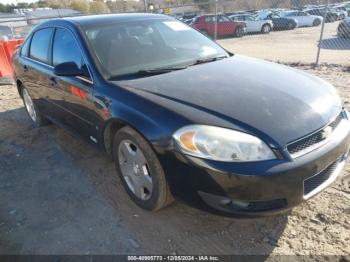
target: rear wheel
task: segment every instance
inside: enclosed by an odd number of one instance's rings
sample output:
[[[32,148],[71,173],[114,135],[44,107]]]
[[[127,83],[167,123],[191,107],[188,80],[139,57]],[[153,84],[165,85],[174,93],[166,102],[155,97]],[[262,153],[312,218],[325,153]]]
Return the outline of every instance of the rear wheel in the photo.
[[[319,19],[315,19],[313,22],[313,26],[319,26],[321,24],[321,20]]]
[[[145,139],[136,131],[129,127],[124,127],[116,133],[114,139],[113,152],[116,169],[122,181],[124,187],[131,199],[139,206],[144,209],[154,211],[158,210],[170,204],[173,200],[165,176],[163,169],[154,151]]]
[[[271,29],[271,26],[268,24],[264,24],[262,27],[261,32],[265,34],[266,34],[270,33]]]
[[[37,107],[31,97],[28,91],[25,87],[22,86],[21,88],[22,92],[22,96],[26,111],[34,124],[39,127],[42,126],[49,124],[50,122],[45,118],[41,115]]]
[[[244,33],[244,31],[243,27],[240,26],[236,28],[234,35],[237,37],[243,37]]]

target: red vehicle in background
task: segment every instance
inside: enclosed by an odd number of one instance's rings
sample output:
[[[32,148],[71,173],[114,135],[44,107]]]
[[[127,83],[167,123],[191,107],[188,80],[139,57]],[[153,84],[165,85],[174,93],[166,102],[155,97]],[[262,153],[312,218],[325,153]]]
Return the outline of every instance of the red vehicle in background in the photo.
[[[245,30],[246,26],[244,22],[237,22],[233,21],[228,17],[224,15],[217,15],[218,22],[217,23],[217,36],[232,36],[241,37],[245,34]],[[215,22],[216,16],[214,15],[203,15],[198,17],[192,22],[191,26],[192,26],[204,34],[211,36],[214,36],[215,32]]]

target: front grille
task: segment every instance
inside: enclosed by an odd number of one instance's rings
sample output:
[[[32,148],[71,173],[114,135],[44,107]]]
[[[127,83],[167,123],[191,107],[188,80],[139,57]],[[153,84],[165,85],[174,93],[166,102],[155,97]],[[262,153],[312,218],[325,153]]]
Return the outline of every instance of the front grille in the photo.
[[[323,134],[324,129],[328,127],[332,127],[332,129],[335,129],[339,124],[343,118],[343,116],[342,111],[328,126],[321,130],[297,141],[295,142],[290,143],[287,147],[288,152],[293,156],[311,147],[320,143],[326,139],[326,138]]]
[[[304,196],[307,195],[318,187],[320,186],[328,180],[334,172],[341,160],[338,160],[329,166],[321,172],[305,180],[304,181]]]

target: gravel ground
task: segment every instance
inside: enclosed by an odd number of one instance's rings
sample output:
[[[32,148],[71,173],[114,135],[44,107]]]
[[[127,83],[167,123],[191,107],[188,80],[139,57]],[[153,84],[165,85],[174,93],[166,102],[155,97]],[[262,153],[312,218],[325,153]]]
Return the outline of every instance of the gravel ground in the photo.
[[[259,219],[235,219],[209,214],[178,203],[156,213],[145,212],[137,207],[128,199],[114,170],[113,163],[102,153],[59,128],[52,126],[41,128],[33,128],[14,86],[0,86],[0,254],[125,254],[130,253],[167,254],[257,254],[350,255],[350,164],[334,185],[309,201],[295,208],[287,214]],[[346,106],[350,110],[350,94],[348,90],[350,85],[349,68],[330,66],[323,66],[316,70],[307,66],[297,65],[301,69],[326,79],[336,86]]]

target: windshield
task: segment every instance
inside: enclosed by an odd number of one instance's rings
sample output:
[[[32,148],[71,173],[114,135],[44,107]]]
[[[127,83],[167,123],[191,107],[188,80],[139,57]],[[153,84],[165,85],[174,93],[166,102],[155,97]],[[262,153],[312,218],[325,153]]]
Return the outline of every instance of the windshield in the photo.
[[[175,68],[184,67],[193,64],[198,60],[207,59],[223,56],[228,56],[227,52],[212,41],[195,30],[179,21],[172,19],[153,19],[140,22],[121,22],[111,25],[95,26],[85,29],[86,36],[101,66],[110,79],[125,75],[129,75],[144,70],[152,70],[166,68]]]

